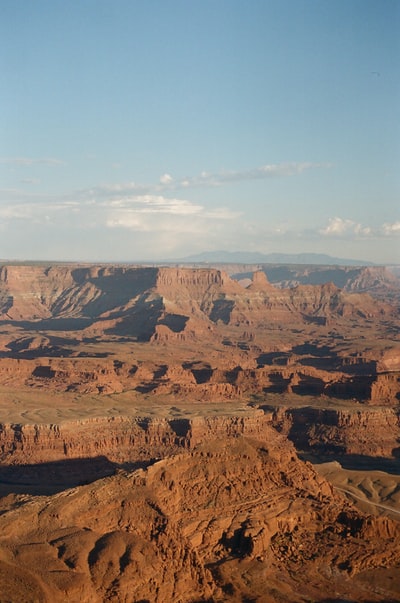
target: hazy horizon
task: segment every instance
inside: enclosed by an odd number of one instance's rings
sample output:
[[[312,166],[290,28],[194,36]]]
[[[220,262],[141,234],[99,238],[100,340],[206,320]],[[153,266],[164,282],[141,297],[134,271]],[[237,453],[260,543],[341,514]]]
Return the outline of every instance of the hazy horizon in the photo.
[[[73,4],[58,0],[37,0],[33,3],[0,0],[2,95],[0,166],[0,257],[14,260],[85,261],[156,261],[223,249],[271,253],[315,253],[385,264],[400,263],[399,161],[400,157],[399,112],[400,4],[394,0],[341,0],[325,2],[299,0],[205,1],[196,4],[177,0],[140,2],[133,0],[81,0]]]

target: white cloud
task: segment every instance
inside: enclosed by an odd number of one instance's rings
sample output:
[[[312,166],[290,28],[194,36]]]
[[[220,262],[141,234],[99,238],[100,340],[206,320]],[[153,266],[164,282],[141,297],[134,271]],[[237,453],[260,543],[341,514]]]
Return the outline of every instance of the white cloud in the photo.
[[[146,231],[147,229],[144,223],[139,216],[132,212],[124,211],[125,212],[120,212],[115,216],[110,217],[106,221],[106,226],[110,228],[125,228],[136,231]]]
[[[226,183],[251,180],[266,179],[273,177],[288,177],[303,173],[304,171],[312,169],[326,169],[332,167],[332,164],[328,163],[296,162],[291,163],[267,164],[260,167],[241,171],[224,171],[215,173],[201,172],[199,176],[192,177],[188,177],[176,182],[176,187],[182,188],[195,187],[209,187],[220,186]]]
[[[332,164],[306,162],[294,163],[270,164],[249,170],[239,171],[228,171],[213,173],[203,171],[197,176],[184,178],[175,180],[169,173],[164,173],[160,178],[158,183],[148,184],[142,184],[132,181],[97,185],[88,189],[77,190],[74,194],[75,198],[85,199],[89,197],[93,199],[109,199],[113,197],[119,198],[146,195],[154,195],[161,194],[165,191],[179,190],[191,188],[219,187],[225,184],[248,180],[263,179],[274,177],[288,177],[300,174],[307,170],[314,169],[329,168]]]
[[[143,236],[143,254],[146,249],[150,257],[160,250],[173,255],[185,244],[188,249],[197,242],[200,246],[207,245],[208,241],[219,240],[229,232],[239,231],[241,227],[237,219],[240,214],[223,207],[208,209],[203,206],[181,198],[168,198],[162,195],[113,196],[116,189],[112,189],[111,197],[96,200],[92,198],[77,200],[66,198],[37,199],[26,196],[24,201],[18,203],[10,198],[8,202],[0,205],[0,226],[11,232],[30,231],[36,224],[46,238],[46,229],[56,232],[64,232],[66,236],[82,237],[79,232],[86,230],[85,237],[93,237],[96,232],[100,240],[105,236],[110,236],[114,240],[113,247],[130,232],[135,233],[136,244]]]
[[[239,215],[225,208],[218,208],[207,212],[202,205],[193,203],[185,199],[170,198],[160,195],[139,195],[135,196],[104,199],[97,201],[93,199],[77,200],[66,198],[50,198],[28,195],[20,196],[20,202],[13,197],[19,191],[1,191],[7,194],[3,197],[9,200],[0,204],[0,218],[4,220],[23,219],[30,219],[34,216],[52,215],[61,213],[68,217],[73,212],[81,212],[82,226],[95,220],[99,224],[105,224],[113,227],[118,226],[131,227],[137,224],[133,217],[148,215],[152,221],[158,214],[163,220],[167,215],[175,218],[180,217],[212,219],[218,219],[225,220]]]
[[[114,211],[123,210],[138,213],[156,213],[180,215],[191,215],[196,214],[203,210],[202,206],[194,204],[189,201],[175,198],[171,199],[160,195],[141,195],[137,196],[109,200],[102,203],[102,207],[110,208]]]
[[[307,228],[296,220],[295,212],[285,212],[283,208],[272,207],[268,215],[251,210],[252,200],[242,200],[242,212],[231,208],[226,190],[215,192],[206,200],[206,188],[230,186],[242,181],[262,181],[274,178],[294,178],[311,170],[329,169],[332,164],[308,162],[267,163],[247,170],[215,171],[199,171],[197,175],[175,178],[167,171],[150,184],[141,184],[127,177],[125,181],[99,184],[89,188],[52,194],[42,192],[41,182],[35,174],[18,173],[13,185],[21,187],[0,190],[0,226],[2,230],[2,253],[17,257],[18,243],[37,250],[50,237],[56,244],[77,256],[84,257],[85,250],[90,249],[90,253],[113,254],[116,248],[120,249],[120,257],[128,257],[131,248],[138,249],[142,257],[179,257],[197,250],[226,248],[233,249],[241,248],[269,251],[302,249],[332,252],[339,255],[360,249],[354,257],[366,257],[373,252],[372,238],[377,250],[396,245],[396,239],[400,234],[400,220],[373,226],[339,216],[331,217],[322,228],[311,222]],[[13,166],[63,165],[61,160],[49,158],[16,157],[0,159],[0,164]],[[190,188],[199,189],[195,194],[198,201],[191,201]]]
[[[253,173],[253,178],[261,178],[271,176],[291,176],[305,172],[306,170],[315,169],[326,169],[332,167],[332,164],[328,163],[298,162],[289,162],[291,163],[272,164],[268,164],[249,172],[250,177]]]
[[[160,183],[163,184],[167,185],[173,182],[173,179],[171,175],[167,173],[164,173],[160,178]]]
[[[171,237],[175,238],[174,244],[178,243],[179,235],[183,234],[194,233],[198,234],[200,231],[198,221],[189,218],[189,216],[182,215],[176,216],[169,215],[163,216],[159,215],[141,214],[126,210],[118,213],[109,217],[104,224],[107,228],[112,229],[130,230],[134,232],[147,232],[149,236],[162,233],[165,233],[167,237]]]
[[[349,219],[344,219],[339,217],[329,218],[329,222],[327,226],[319,231],[321,235],[330,236],[341,236],[356,235],[362,237],[367,237],[374,234],[372,228],[364,226]]]
[[[318,233],[326,237],[337,238],[351,238],[378,239],[383,237],[396,236],[400,236],[400,221],[396,221],[392,223],[385,223],[374,227],[366,226],[349,219],[344,219],[339,217],[329,218],[328,225],[324,228],[319,230]]]
[[[49,198],[25,195],[24,201],[17,201],[12,197],[5,203],[0,204],[0,227],[2,231],[3,256],[14,257],[30,252],[33,242],[35,246],[34,256],[49,257],[43,242],[52,239],[52,259],[61,258],[85,259],[85,250],[95,262],[96,258],[111,259],[142,259],[179,258],[196,251],[240,248],[249,250],[297,252],[301,250],[330,253],[339,257],[353,257],[373,260],[371,239],[391,235],[396,236],[400,235],[400,222],[386,223],[373,229],[351,220],[338,217],[332,218],[322,231],[311,226],[307,230],[287,219],[283,222],[256,220],[249,220],[238,212],[226,207],[209,208],[182,198],[168,198],[162,195],[139,195],[127,197],[112,195],[108,198],[97,199]],[[375,253],[397,255],[394,250],[390,251],[387,244]]]
[[[321,234],[328,235],[340,235],[345,233],[352,229],[354,223],[350,220],[343,219],[339,217],[331,218],[330,217],[328,226],[321,230]]]
[[[208,210],[204,212],[204,216],[208,218],[219,220],[233,220],[240,217],[243,213],[238,211],[232,211],[231,209],[224,207],[220,207],[222,208],[217,208]]]
[[[32,215],[32,205],[19,204],[14,206],[8,206],[0,207],[0,219],[6,221],[18,219],[31,219]]]
[[[89,194],[92,196],[109,196],[117,194],[118,195],[129,195],[143,192],[144,190],[148,191],[148,187],[143,186],[131,181],[132,182],[122,183],[104,184],[88,189],[84,189],[78,192],[78,193],[82,195]]]
[[[382,227],[382,230],[385,236],[398,235],[400,235],[400,221],[397,221],[393,223],[384,223]]]
[[[219,228],[218,224],[225,224],[229,220],[234,220],[239,216],[239,212],[233,212],[227,208],[217,208],[213,210],[206,210],[203,206],[195,204],[183,199],[171,199],[160,196],[145,195],[133,198],[114,200],[102,205],[107,214],[105,225],[109,228],[121,228],[135,231],[164,233],[169,236],[174,233],[182,237],[191,233],[199,236]]]
[[[360,224],[355,224],[354,229],[355,234],[366,237],[373,234],[373,230],[372,228],[367,226],[363,226]]]

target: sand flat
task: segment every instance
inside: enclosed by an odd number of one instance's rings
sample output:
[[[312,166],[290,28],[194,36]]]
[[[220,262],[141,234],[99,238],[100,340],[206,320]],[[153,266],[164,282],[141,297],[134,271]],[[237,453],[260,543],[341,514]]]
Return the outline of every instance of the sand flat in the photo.
[[[386,515],[393,519],[400,520],[400,475],[395,475],[380,471],[373,470],[369,471],[344,469],[337,460],[325,463],[314,465],[315,469],[322,475],[340,492],[352,501],[358,508],[367,513],[374,515]]]
[[[64,392],[50,392],[45,390],[30,388],[21,388],[17,391],[13,388],[0,385],[0,423],[11,424],[60,424],[70,421],[116,416],[136,417],[141,416],[173,418],[189,418],[197,416],[216,416],[249,415],[259,412],[242,401],[220,402],[188,401],[177,401],[169,396],[153,398],[140,395],[133,391],[126,391],[119,394],[93,395],[86,395]]]

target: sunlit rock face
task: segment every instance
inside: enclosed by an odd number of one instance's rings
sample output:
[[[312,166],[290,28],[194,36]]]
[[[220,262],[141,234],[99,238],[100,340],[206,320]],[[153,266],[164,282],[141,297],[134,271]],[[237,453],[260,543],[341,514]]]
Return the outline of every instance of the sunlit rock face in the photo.
[[[381,296],[384,276],[373,272],[353,275],[354,286],[300,281],[290,288],[275,287],[261,270],[251,270],[245,279],[230,278],[228,269],[212,268],[53,265],[5,266],[0,271],[0,601],[84,602],[125,601],[165,603],[313,601],[394,601],[400,598],[396,480],[386,474],[346,477],[353,490],[343,488],[341,460],[396,464],[399,457],[399,310],[393,296]],[[335,474],[335,487],[298,456],[328,460],[325,475]],[[377,297],[360,291],[375,279],[381,283]]]
[[[34,595],[36,601],[155,601],[240,601],[251,595],[255,601],[299,601],[306,597],[316,601],[327,600],[335,592],[337,597],[346,595],[356,602],[373,595],[373,601],[387,601],[399,585],[379,577],[380,591],[369,587],[368,576],[372,579],[378,566],[389,575],[400,563],[400,524],[386,519],[371,518],[358,512],[307,464],[299,461],[292,446],[272,428],[264,426],[262,440],[217,435],[204,443],[132,472],[118,470],[116,475],[48,497],[10,497],[3,499],[0,520],[0,591],[5,600],[27,600]]]

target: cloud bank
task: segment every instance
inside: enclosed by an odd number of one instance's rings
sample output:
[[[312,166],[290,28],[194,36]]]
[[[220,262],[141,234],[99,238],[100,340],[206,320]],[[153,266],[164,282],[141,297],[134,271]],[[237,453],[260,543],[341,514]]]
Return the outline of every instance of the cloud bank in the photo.
[[[329,224],[324,228],[320,230],[321,235],[333,236],[354,235],[367,237],[371,235],[376,236],[379,231],[374,232],[372,228],[368,226],[363,226],[359,223],[354,222],[353,220],[340,218],[340,217],[329,218]],[[381,230],[383,231],[383,227]]]
[[[166,174],[160,178],[160,184],[176,189],[181,188],[215,187],[235,182],[265,179],[277,177],[288,177],[300,174],[308,170],[315,169],[326,169],[332,167],[332,164],[326,163],[298,162],[289,163],[267,164],[253,169],[238,171],[224,171],[213,173],[203,171],[198,176],[190,177],[186,177],[175,181],[170,175]]]
[[[19,179],[21,183],[41,185],[22,189],[14,188],[0,190],[0,227],[2,234],[0,257],[18,257],[20,253],[18,246],[37,250],[44,249],[43,253],[53,253],[57,246],[64,250],[51,258],[95,259],[110,254],[109,259],[154,259],[183,256],[198,251],[226,248],[234,250],[238,248],[263,252],[308,250],[371,259],[372,239],[376,249],[383,248],[377,241],[395,242],[400,236],[400,221],[385,222],[379,225],[363,224],[345,216],[328,217],[326,223],[299,224],[295,217],[276,210],[271,199],[271,218],[266,208],[261,214],[251,210],[251,200],[242,200],[243,211],[234,211],[229,205],[229,188],[218,196],[225,201],[212,208],[206,202],[190,200],[190,188],[220,187],[242,181],[275,178],[292,178],[309,170],[330,168],[331,164],[306,162],[267,164],[253,169],[237,171],[203,172],[194,177],[176,178],[165,171],[154,184],[144,184],[134,181],[105,183],[56,195],[40,193],[42,182],[33,178]],[[45,159],[14,158],[0,161],[15,162],[19,166],[39,164],[60,165],[59,160]],[[51,249],[47,244],[48,239],[53,241]],[[351,249],[359,250],[355,256]]]
[[[212,173],[204,171],[195,176],[185,177],[177,179],[167,172],[161,175],[158,182],[154,184],[143,184],[132,181],[123,183],[103,184],[79,191],[79,195],[91,194],[93,196],[126,195],[135,195],[150,193],[159,193],[186,190],[194,188],[210,188],[243,181],[262,180],[272,178],[284,178],[302,174],[306,171],[314,169],[329,169],[333,164],[325,163],[299,162],[268,164],[253,169],[238,171],[224,171]]]

